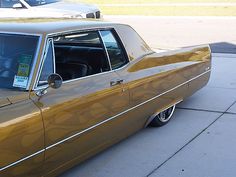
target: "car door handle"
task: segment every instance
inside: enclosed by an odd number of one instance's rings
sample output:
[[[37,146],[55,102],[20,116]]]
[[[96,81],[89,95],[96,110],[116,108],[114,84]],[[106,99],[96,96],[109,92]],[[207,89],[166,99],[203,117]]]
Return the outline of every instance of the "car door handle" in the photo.
[[[123,80],[121,78],[120,80],[112,81],[110,81],[110,86],[113,86],[118,85],[123,83]]]

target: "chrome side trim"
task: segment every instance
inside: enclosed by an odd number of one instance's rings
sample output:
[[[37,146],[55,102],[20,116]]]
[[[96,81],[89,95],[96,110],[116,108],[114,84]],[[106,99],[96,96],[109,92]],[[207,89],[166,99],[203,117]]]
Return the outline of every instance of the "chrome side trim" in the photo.
[[[58,142],[47,147],[46,146],[46,150],[50,149],[54,147],[71,139],[84,133],[101,125],[116,118],[116,117],[120,117],[119,116],[139,107],[159,97],[176,89],[192,81],[193,80],[194,80],[210,72],[212,70],[209,70],[205,72],[185,82],[173,88],[158,95],[148,100],[137,105],[122,112],[101,122],[86,129],[82,131],[68,137]]]
[[[19,160],[13,163],[6,166],[0,168],[0,171],[2,171],[6,169],[16,165],[24,161],[37,155],[44,152],[46,150],[44,149],[43,149],[39,151],[26,157]]]
[[[204,75],[210,72],[212,70],[210,69],[207,71],[206,71],[199,75],[179,85],[156,96],[148,100],[137,105],[122,112],[101,122],[75,134],[68,137],[51,145],[46,147],[46,148],[39,151],[33,154],[19,160],[15,162],[4,167],[0,167],[0,171],[2,171],[13,166],[18,164],[22,162],[23,161],[28,160],[28,159],[37,155],[56,146],[65,142],[86,132],[91,130],[99,126],[116,118],[126,113],[151,101],[159,97],[176,89]]]

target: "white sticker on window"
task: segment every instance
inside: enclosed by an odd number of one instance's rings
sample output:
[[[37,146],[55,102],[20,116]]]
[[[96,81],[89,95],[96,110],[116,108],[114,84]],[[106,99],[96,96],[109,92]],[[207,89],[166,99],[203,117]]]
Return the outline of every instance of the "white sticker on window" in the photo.
[[[17,75],[14,77],[14,81],[13,86],[15,87],[26,88],[27,86],[28,81],[28,77],[18,76]]]

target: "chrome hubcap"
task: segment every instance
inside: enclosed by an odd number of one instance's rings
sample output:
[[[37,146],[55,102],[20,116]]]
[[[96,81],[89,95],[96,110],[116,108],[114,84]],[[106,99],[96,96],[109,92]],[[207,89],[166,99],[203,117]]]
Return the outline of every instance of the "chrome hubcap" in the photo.
[[[166,122],[170,120],[170,119],[173,114],[175,107],[176,106],[172,106],[172,107],[165,110],[161,112],[157,115],[158,119],[162,122]]]

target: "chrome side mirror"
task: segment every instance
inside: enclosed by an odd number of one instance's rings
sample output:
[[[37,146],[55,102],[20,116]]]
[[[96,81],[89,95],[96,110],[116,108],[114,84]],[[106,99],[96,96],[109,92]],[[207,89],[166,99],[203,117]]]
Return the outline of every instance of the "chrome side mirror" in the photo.
[[[41,97],[47,93],[47,89],[50,87],[54,89],[57,89],[61,87],[63,81],[62,77],[58,74],[52,74],[49,76],[48,77],[47,81],[48,85],[47,87],[41,90],[39,90],[35,92],[36,94],[39,98],[40,100],[41,98]]]
[[[63,81],[62,77],[58,74],[51,74],[48,78],[47,80],[48,82],[49,87],[54,88],[52,89],[57,89],[61,87]]]

